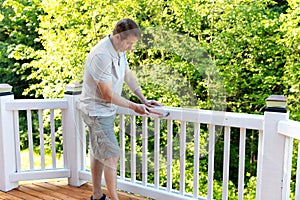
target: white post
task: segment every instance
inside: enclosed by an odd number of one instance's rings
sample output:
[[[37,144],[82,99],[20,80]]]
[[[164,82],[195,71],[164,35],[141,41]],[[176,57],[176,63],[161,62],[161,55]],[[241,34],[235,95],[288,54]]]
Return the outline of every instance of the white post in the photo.
[[[80,186],[86,182],[80,178],[80,170],[82,170],[84,166],[83,165],[84,161],[83,159],[85,155],[85,141],[83,131],[83,121],[79,112],[77,105],[79,101],[81,90],[81,86],[72,84],[66,87],[65,98],[68,102],[68,109],[63,111],[63,131],[64,153],[65,167],[70,169],[71,175],[68,181],[70,185],[75,186]]]
[[[14,100],[14,96],[12,92],[6,92],[0,92],[0,191],[8,191],[17,187],[18,187],[18,182],[11,182],[9,176],[11,174],[16,172],[16,162],[15,141],[14,134],[13,111],[6,111],[6,102]]]
[[[261,141],[261,143],[259,144],[257,177],[256,200],[281,200],[283,195],[283,179],[285,175],[284,167],[285,145],[285,137],[278,133],[278,122],[289,118],[286,108],[274,107],[266,107],[264,115],[264,128]]]

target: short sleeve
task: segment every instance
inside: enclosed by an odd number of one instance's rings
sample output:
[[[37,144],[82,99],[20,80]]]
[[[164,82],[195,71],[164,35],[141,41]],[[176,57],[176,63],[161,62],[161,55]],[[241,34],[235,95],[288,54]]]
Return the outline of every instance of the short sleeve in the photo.
[[[111,56],[110,56],[106,54],[95,54],[91,59],[91,60],[89,64],[89,72],[95,81],[100,82],[111,82],[112,80],[112,61]]]

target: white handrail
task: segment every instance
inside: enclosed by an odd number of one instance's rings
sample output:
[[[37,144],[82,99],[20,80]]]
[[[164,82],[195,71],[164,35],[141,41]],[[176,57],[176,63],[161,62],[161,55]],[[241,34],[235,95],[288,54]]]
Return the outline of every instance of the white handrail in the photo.
[[[291,120],[282,120],[278,122],[278,133],[282,134],[289,137],[299,140],[300,140],[300,122]]]
[[[251,114],[239,113],[227,112],[207,110],[191,109],[182,108],[166,107],[157,107],[153,110],[164,113],[167,112],[170,114],[166,117],[160,117],[166,119],[183,121],[190,122],[206,124],[212,124],[220,126],[226,126],[233,127],[250,129],[257,130],[263,130],[263,122],[264,116],[262,115]],[[141,116],[130,109],[125,108],[119,107],[117,112],[120,114]],[[154,118],[160,118],[158,115],[150,114],[149,117]]]
[[[63,99],[15,99],[15,100],[7,102],[6,103],[6,110],[30,110],[49,109],[66,109],[68,108],[68,104],[67,100]]]

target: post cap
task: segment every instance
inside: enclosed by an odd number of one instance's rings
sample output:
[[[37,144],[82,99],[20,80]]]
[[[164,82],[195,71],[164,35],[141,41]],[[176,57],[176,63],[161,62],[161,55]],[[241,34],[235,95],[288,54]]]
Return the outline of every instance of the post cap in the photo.
[[[265,100],[266,102],[266,109],[265,107],[264,111],[275,112],[282,112],[286,113],[287,111],[287,99],[283,96],[285,95],[271,95]]]
[[[65,88],[65,94],[72,95],[76,95],[81,94],[82,90],[82,84],[75,83],[72,83],[68,84]]]
[[[1,83],[0,86],[0,96],[4,96],[13,94],[12,89],[13,87],[10,85],[5,83]]]

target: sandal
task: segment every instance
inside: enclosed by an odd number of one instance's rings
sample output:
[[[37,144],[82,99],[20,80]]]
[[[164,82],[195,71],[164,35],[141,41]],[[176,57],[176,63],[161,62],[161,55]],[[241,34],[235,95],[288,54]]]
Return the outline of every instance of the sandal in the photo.
[[[94,199],[92,195],[90,198],[90,200],[106,200],[107,199],[105,194],[103,194],[103,196],[99,199]]]

